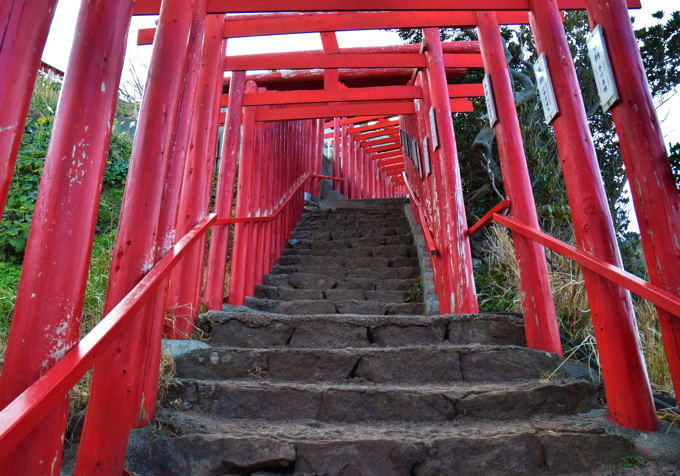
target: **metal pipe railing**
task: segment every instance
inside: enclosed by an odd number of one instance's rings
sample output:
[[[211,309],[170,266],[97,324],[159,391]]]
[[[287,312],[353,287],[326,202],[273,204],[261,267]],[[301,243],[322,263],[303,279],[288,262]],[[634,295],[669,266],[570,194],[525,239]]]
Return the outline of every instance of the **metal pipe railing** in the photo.
[[[23,439],[41,423],[43,417],[49,413],[53,407],[61,402],[68,392],[89,369],[106,357],[108,349],[120,338],[129,326],[139,310],[153,298],[154,292],[197,240],[203,237],[216,220],[216,214],[211,214],[199,223],[172,247],[122,300],[107,313],[97,326],[72,348],[39,379],[20,394],[0,412],[0,460],[9,454]],[[80,445],[80,451],[87,447],[88,441],[84,439]],[[110,407],[105,411],[110,415]],[[146,343],[139,342],[140,347]]]

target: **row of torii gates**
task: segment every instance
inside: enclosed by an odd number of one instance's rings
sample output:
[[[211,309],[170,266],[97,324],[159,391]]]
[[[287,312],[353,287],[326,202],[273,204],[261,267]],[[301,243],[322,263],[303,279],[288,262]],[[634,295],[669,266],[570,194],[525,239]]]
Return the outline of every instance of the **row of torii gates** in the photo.
[[[239,305],[277,259],[303,209],[303,193],[318,194],[321,179],[331,180],[350,199],[409,195],[430,251],[442,313],[478,312],[468,237],[491,220],[511,229],[519,267],[528,346],[562,354],[543,246],[582,264],[600,358],[610,417],[621,426],[653,431],[658,425],[639,341],[629,290],[656,304],[664,343],[677,396],[680,378],[680,203],[627,10],[641,5],[636,0],[424,0],[417,4],[404,0],[246,0],[94,0],[83,3],[41,181],[24,262],[1,381],[0,455],[3,474],[58,474],[61,461],[70,388],[91,368],[92,386],[76,467],[76,474],[122,474],[129,429],[148,423],[154,414],[161,337],[188,337],[199,305],[220,310],[224,299],[225,265],[231,248],[228,302]],[[650,283],[624,272],[577,80],[562,24],[561,9],[585,9],[605,36],[618,97],[612,109],[642,237]],[[160,14],[157,29],[139,32],[139,44],[153,43],[153,55],[137,128],[111,268],[104,318],[92,332],[79,341],[79,326],[101,188],[131,14]],[[531,23],[537,49],[546,59],[545,77],[554,86],[556,117],[548,117],[555,133],[573,218],[577,247],[556,240],[539,229],[499,25]],[[3,210],[40,58],[57,0],[5,0],[0,6],[0,200]],[[507,198],[475,225],[467,227],[451,113],[471,111],[470,97],[484,95],[482,85],[455,83],[469,68],[484,68],[488,76],[487,106],[495,111],[495,128]],[[229,38],[320,31],[324,51],[226,57]],[[398,27],[424,28],[424,44],[340,50],[335,31]],[[478,27],[479,42],[441,42],[438,27]],[[210,211],[218,125],[225,123],[214,206]],[[322,143],[334,141],[334,176],[321,176]],[[246,75],[255,69],[281,71]]]

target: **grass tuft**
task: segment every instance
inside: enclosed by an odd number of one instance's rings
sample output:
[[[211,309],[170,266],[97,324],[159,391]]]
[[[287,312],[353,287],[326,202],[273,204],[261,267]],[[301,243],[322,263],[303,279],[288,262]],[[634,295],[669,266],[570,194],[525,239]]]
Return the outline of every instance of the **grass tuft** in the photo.
[[[483,311],[508,311],[521,312],[521,293],[519,287],[519,274],[514,255],[514,249],[510,232],[501,226],[492,225],[485,231],[485,239],[479,247],[479,254],[484,257],[482,268],[477,270],[477,278],[480,306]],[[553,298],[561,330],[576,347],[587,354],[588,358],[599,363],[581,267],[572,261],[548,249],[546,255],[549,269]],[[634,304],[641,343],[652,387],[657,391],[673,394],[673,388],[662,342],[655,307],[650,303],[641,299],[635,299]],[[565,349],[565,356],[574,355],[573,349]]]

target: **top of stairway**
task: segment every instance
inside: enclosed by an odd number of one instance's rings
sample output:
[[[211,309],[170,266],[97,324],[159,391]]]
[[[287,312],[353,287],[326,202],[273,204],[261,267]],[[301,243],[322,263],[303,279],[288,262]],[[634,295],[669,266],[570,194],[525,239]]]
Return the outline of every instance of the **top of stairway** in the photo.
[[[397,198],[395,199],[364,199],[342,200],[322,200],[318,202],[320,210],[356,209],[391,209],[403,207],[404,202],[404,198]]]

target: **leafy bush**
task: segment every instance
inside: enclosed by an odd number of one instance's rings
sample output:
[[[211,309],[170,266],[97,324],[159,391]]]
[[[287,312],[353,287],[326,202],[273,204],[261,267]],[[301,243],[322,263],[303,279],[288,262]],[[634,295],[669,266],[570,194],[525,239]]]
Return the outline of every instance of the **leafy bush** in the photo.
[[[0,260],[16,263],[20,263],[26,243],[32,214],[36,198],[46,150],[49,143],[50,134],[53,120],[53,116],[40,116],[36,118],[30,117],[27,120],[12,182],[2,222],[0,222]]]
[[[0,226],[0,357],[3,353],[3,345],[7,335],[19,280],[23,256],[54,119],[60,85],[39,74],[36,82],[6,206]],[[83,330],[89,330],[98,320],[103,306],[112,247],[119,214],[132,144],[128,137],[113,133],[111,139],[105,174],[91,264],[83,313]]]
[[[54,114],[58,98],[59,85],[40,75],[37,79],[16,165],[6,207],[0,225],[0,261],[20,264],[27,241],[31,220],[54,119]],[[115,228],[127,172],[132,142],[125,136],[112,134],[104,181],[102,205],[98,222],[98,233],[107,232]]]
[[[15,264],[0,261],[0,342],[5,340],[9,329],[10,317],[13,309],[21,267]]]

